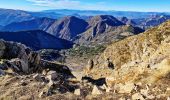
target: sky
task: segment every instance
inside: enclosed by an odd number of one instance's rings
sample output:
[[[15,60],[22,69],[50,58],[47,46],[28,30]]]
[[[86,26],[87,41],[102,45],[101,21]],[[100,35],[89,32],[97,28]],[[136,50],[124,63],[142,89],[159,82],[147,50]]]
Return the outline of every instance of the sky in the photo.
[[[170,0],[0,0],[0,8],[16,9],[32,11],[38,11],[52,9],[69,9],[86,10],[108,10],[127,11],[133,11],[152,12],[170,12]]]

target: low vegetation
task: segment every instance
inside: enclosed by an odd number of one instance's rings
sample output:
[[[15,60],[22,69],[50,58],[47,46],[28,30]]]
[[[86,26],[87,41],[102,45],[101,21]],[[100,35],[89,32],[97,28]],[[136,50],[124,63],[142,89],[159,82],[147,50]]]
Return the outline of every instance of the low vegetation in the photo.
[[[97,55],[101,53],[105,50],[106,47],[103,45],[96,45],[98,46],[93,46],[89,47],[85,46],[78,46],[68,50],[69,55],[73,56],[84,57],[91,57]]]

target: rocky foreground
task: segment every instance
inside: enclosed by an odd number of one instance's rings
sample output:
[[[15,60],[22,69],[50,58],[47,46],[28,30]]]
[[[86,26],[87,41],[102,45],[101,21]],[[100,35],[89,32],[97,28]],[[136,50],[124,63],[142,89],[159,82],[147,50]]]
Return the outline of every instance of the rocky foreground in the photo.
[[[115,43],[111,44],[100,56],[95,59],[91,60],[87,63],[82,72],[78,72],[72,71],[66,66],[48,61],[42,59],[38,53],[19,43],[8,42],[1,40],[0,43],[0,56],[1,60],[0,65],[0,99],[5,100],[44,100],[48,99],[49,100],[58,99],[56,100],[67,99],[74,99],[78,100],[87,99],[93,99],[126,100],[169,100],[170,98],[170,34],[170,21],[163,24],[158,27],[153,28],[145,32],[135,36],[130,37]]]

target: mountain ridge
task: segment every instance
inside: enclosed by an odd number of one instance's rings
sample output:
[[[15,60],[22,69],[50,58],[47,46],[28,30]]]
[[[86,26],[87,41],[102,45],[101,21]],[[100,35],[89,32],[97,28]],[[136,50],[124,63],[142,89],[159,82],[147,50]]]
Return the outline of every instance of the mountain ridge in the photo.
[[[39,18],[28,21],[16,22],[9,24],[1,28],[1,31],[15,32],[18,31],[33,30],[43,30],[44,31],[48,29],[49,26],[50,28],[50,25],[54,23],[55,19],[47,18],[43,17],[45,18]]]
[[[12,41],[19,42],[25,44],[25,45],[30,47],[35,50],[44,49],[58,49],[58,50],[71,48],[73,44],[74,43],[61,39],[57,38],[45,32],[39,30],[35,30],[33,31],[28,31],[12,32],[0,32],[0,38],[5,40],[8,41]]]

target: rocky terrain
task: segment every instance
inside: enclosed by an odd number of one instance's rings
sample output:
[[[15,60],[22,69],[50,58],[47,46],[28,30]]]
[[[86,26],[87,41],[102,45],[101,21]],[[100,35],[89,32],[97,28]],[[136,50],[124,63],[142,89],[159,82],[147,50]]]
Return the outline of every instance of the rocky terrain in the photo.
[[[101,100],[170,100],[170,28],[169,13],[143,12],[113,11],[95,11],[58,9],[54,10],[48,10],[37,12],[32,12],[19,10],[5,9],[0,9],[0,18],[2,19],[0,22],[0,100]]]
[[[129,37],[125,39],[118,42],[114,43],[107,47],[103,54],[102,53],[100,57],[97,57],[94,63],[94,68],[87,74],[96,79],[103,77],[107,77],[110,82],[114,89],[118,89],[119,90],[115,90],[119,93],[127,93],[129,88],[134,85],[135,86],[140,87],[134,94],[132,91],[129,91],[130,95],[132,95],[132,99],[137,96],[136,100],[137,99],[143,100],[146,99],[151,99],[155,100],[156,99],[160,99],[165,100],[166,97],[170,96],[169,89],[169,75],[170,71],[169,58],[169,35],[170,21],[168,21],[157,27],[150,29],[145,32],[135,36]],[[147,86],[148,84],[148,87],[141,87],[142,86]],[[145,89],[148,88],[148,90]],[[110,70],[113,69],[115,70]]]
[[[67,51],[60,53],[63,51],[52,53],[48,52],[44,53],[33,51],[29,48],[22,44],[13,42],[0,41],[0,56],[1,60],[0,65],[0,99],[21,100],[47,100],[59,99],[57,100],[66,99],[71,99],[75,100],[80,99],[85,99],[89,100],[93,99],[124,100],[170,100],[170,84],[169,86],[170,78],[170,60],[169,56],[170,40],[170,20],[158,26],[150,29],[143,33],[137,34],[139,35],[130,36],[124,39],[111,43],[106,49],[102,47],[96,48],[91,48],[90,53],[88,51],[89,48],[85,49],[84,47],[75,46],[73,50]],[[64,55],[69,55],[74,54],[72,55],[78,54],[74,57],[77,57],[77,64],[79,63],[82,53],[86,52],[86,54],[96,54],[97,56],[87,58],[87,60],[83,66],[80,65],[80,69],[78,70],[74,69],[66,63],[61,63],[53,61],[48,60],[48,54],[53,55],[60,54],[61,58]],[[81,52],[82,48],[83,48],[84,52]],[[101,50],[101,52],[95,52]],[[107,23],[103,25],[107,25]]]

